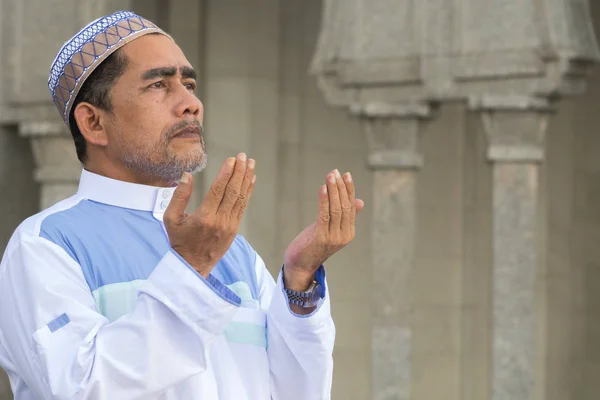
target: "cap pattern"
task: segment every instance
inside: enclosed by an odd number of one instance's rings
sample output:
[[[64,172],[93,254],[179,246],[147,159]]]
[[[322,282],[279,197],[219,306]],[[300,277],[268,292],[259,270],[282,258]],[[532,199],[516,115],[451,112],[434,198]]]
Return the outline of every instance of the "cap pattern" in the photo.
[[[151,33],[159,33],[169,36],[153,23],[129,11],[119,11],[110,15],[97,19],[82,29],[61,48],[51,67],[48,84],[53,100],[64,121],[68,125],[69,114],[74,101],[80,89],[85,81],[97,66],[101,64],[107,57],[125,44],[140,36]]]

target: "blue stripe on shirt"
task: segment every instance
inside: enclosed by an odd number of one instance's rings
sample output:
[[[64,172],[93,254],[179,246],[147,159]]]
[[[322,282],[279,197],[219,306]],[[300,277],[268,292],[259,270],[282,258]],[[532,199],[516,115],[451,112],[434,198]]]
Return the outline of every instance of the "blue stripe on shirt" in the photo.
[[[66,313],[63,313],[63,314],[52,321],[47,325],[49,329],[52,333],[56,332],[59,329],[65,326],[70,323],[70,319]]]

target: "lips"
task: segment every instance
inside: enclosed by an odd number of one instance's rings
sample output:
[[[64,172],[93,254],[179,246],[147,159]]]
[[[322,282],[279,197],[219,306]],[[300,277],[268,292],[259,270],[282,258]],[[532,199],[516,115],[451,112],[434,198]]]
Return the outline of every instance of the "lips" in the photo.
[[[184,129],[179,131],[173,135],[173,138],[200,138],[201,132],[200,128],[194,127],[188,127]]]

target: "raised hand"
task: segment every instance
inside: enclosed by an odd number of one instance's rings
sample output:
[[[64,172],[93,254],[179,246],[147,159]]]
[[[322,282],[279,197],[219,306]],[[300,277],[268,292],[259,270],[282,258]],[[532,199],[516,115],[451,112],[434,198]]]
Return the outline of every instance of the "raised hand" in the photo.
[[[293,290],[302,291],[306,290],[310,284],[317,269],[330,257],[349,243],[355,236],[355,216],[364,206],[364,201],[355,198],[355,187],[349,172],[342,177],[337,169],[327,174],[326,185],[321,186],[319,193],[319,212],[317,220],[302,231],[288,246],[284,259],[284,278],[285,286]]]
[[[239,230],[240,222],[255,185],[256,177],[254,173],[255,161],[251,159],[247,160],[246,155],[242,153],[235,158],[227,158],[199,208],[193,214],[187,214],[185,210],[191,196],[193,187],[193,179],[191,174],[185,173],[173,195],[171,202],[164,215],[163,220],[172,248],[198,272],[206,278],[211,270],[227,251]]]

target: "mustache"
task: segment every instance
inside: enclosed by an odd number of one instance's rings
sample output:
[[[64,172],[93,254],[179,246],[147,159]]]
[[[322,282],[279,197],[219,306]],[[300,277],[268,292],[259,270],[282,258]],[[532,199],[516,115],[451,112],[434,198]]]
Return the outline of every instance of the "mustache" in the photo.
[[[195,130],[198,135],[202,138],[204,133],[203,126],[197,119],[193,121],[183,121],[174,125],[168,129],[165,136],[170,139],[171,138],[178,135],[183,130],[191,128]]]

